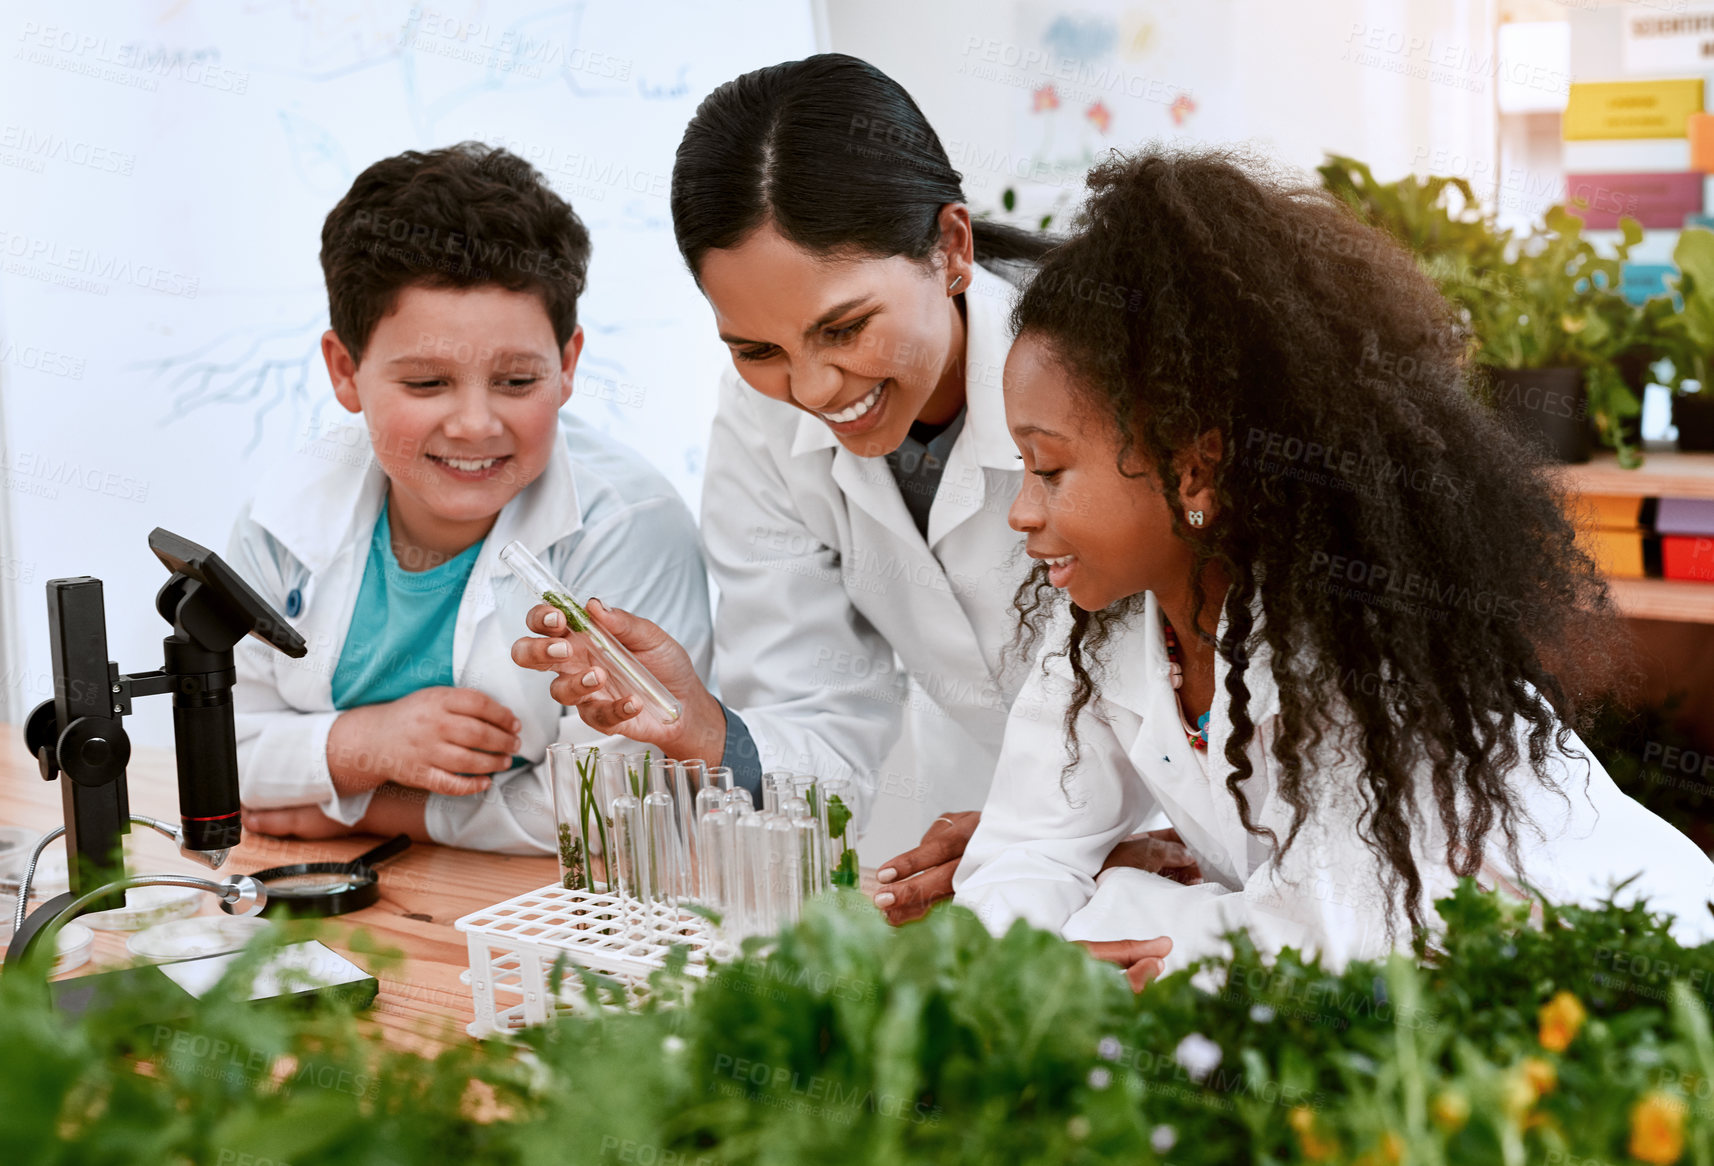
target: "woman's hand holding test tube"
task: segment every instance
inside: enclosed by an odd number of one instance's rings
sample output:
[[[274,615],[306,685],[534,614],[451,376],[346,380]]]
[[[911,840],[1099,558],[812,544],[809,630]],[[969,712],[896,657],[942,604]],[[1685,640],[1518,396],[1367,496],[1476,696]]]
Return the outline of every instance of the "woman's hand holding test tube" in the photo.
[[[724,709],[702,683],[686,650],[655,623],[590,598],[585,608],[592,620],[619,642],[670,692],[683,708],[677,719],[669,722],[645,702],[627,694],[617,696],[610,682],[609,669],[587,638],[569,628],[563,612],[546,603],[531,608],[525,623],[537,635],[520,638],[512,647],[513,662],[530,669],[557,673],[550,686],[550,694],[562,704],[576,709],[582,720],[594,729],[658,747],[671,759],[703,758],[711,765],[723,764],[726,728]]]

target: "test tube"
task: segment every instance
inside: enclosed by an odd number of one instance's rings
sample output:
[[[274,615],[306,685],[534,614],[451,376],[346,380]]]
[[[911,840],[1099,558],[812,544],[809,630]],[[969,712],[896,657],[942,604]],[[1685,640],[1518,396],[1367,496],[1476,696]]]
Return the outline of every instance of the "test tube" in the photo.
[[[681,889],[684,867],[677,806],[671,792],[671,784],[679,780],[678,762],[667,760],[656,764],[648,778],[648,791],[642,799],[643,826],[648,846],[644,874],[644,894],[640,897],[675,914]]]
[[[801,827],[799,857],[805,896],[812,896],[828,888],[829,878],[827,845],[818,809],[820,798],[815,775],[799,773],[793,776],[793,798],[787,809],[796,826],[801,819],[808,819],[808,828]]]
[[[687,762],[686,773],[687,785],[693,786],[689,801],[691,828],[687,839],[694,873],[692,893],[706,902],[716,902],[720,893],[718,883],[719,859],[706,860],[703,852],[710,844],[705,827],[710,815],[720,815],[722,810],[722,792],[719,786],[719,767],[708,767],[705,763],[697,762],[694,768]],[[710,886],[703,885],[711,873],[716,881]]]
[[[584,636],[596,650],[606,668],[608,688],[616,698],[635,697],[641,708],[649,708],[664,723],[671,724],[681,717],[681,705],[665,686],[618,641],[593,621],[567,588],[518,540],[506,544],[499,555],[500,560],[538,599],[559,609],[565,617],[571,630]]]
[[[753,811],[747,814],[740,812],[736,824],[738,864],[743,891],[743,935],[769,934],[774,928],[772,909],[773,901],[769,892],[767,873],[768,863],[767,821],[765,815]]]
[[[636,772],[631,760],[637,755],[608,752],[598,758],[601,786],[604,792],[616,789],[620,792],[611,796],[609,837],[613,845],[609,869],[609,885],[621,896],[632,899],[643,899],[646,895],[648,844],[644,824],[642,799],[633,792],[631,775]]]
[[[780,791],[782,784],[789,790],[792,773],[788,770],[773,770],[762,774],[763,813],[773,813],[779,811]]]
[[[770,902],[771,932],[792,924],[799,920],[802,894],[798,861],[799,843],[792,819],[784,813],[766,817],[767,854],[766,859],[766,885]]]
[[[683,879],[682,894],[693,899],[699,896],[700,866],[698,829],[699,823],[699,812],[696,799],[704,783],[708,766],[703,759],[688,759],[679,763],[677,777],[672,790],[679,815],[681,839],[684,845],[686,862]]]
[[[851,812],[848,800],[850,784],[849,779],[837,777],[821,777],[817,782],[819,818],[827,841],[825,863],[829,870],[831,884],[853,888],[858,886],[858,865],[856,852],[850,843],[848,831]]]
[[[599,751],[595,746],[562,744],[548,746],[549,773],[555,809],[558,858],[563,888],[595,892],[599,886],[595,877],[597,854],[606,860],[606,811],[598,794],[596,773]]]
[[[730,912],[730,898],[725,886],[727,854],[732,845],[737,815],[725,813],[716,805],[712,810],[704,810],[698,814],[698,891],[700,902],[723,912]]]

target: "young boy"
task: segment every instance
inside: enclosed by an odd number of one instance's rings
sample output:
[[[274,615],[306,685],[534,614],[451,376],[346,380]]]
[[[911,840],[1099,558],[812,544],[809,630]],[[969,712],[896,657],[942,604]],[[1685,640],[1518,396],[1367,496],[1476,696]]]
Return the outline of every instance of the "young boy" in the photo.
[[[296,662],[247,640],[239,652],[236,721],[246,829],[302,837],[401,832],[448,845],[515,853],[551,851],[555,822],[544,751],[554,741],[603,741],[551,697],[546,680],[513,664],[509,651],[533,602],[496,557],[508,542],[519,539],[580,597],[598,596],[661,623],[690,648],[700,674],[710,669],[711,631],[705,570],[692,517],[671,486],[638,455],[558,412],[570,396],[584,335],[575,318],[591,247],[584,224],[527,163],[502,149],[468,144],[384,159],[363,172],[323,224],[321,255],[332,319],[321,346],[338,403],[367,422],[367,434],[344,425],[316,437],[272,473],[236,523],[228,561],[306,637],[310,654]]]

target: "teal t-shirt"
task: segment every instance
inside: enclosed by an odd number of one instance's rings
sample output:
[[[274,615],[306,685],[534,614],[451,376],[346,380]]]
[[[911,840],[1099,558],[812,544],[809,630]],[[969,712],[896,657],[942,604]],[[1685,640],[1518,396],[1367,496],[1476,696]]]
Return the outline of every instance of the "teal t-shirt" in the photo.
[[[453,646],[456,617],[473,567],[483,545],[480,541],[447,562],[423,571],[407,571],[399,565],[391,546],[388,506],[384,503],[374,530],[356,605],[332,680],[332,701],[338,710],[389,702],[423,688],[454,685]]]

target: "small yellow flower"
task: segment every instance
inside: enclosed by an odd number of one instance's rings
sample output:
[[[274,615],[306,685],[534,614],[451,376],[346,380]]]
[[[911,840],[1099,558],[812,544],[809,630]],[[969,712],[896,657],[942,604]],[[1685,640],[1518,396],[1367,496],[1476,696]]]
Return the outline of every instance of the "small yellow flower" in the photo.
[[[1384,1132],[1377,1147],[1356,1159],[1354,1166],[1399,1166],[1405,1159],[1405,1143],[1401,1136],[1393,1131],[1389,1130]]]
[[[1521,1069],[1524,1079],[1529,1083],[1538,1099],[1553,1091],[1557,1084],[1557,1073],[1553,1063],[1538,1057],[1527,1057],[1521,1063]]]
[[[1669,1166],[1678,1160],[1684,1150],[1684,1126],[1688,1107],[1682,1098],[1655,1091],[1644,1096],[1632,1109],[1629,1152],[1632,1157],[1655,1166]]]
[[[1577,997],[1569,991],[1562,990],[1541,1008],[1538,1015],[1540,1044],[1546,1049],[1553,1052],[1564,1052],[1576,1037],[1587,1017],[1587,1012]]]
[[[1448,1090],[1437,1093],[1432,1104],[1432,1115],[1435,1122],[1449,1132],[1454,1133],[1463,1128],[1469,1118],[1471,1107],[1468,1098],[1461,1092],[1454,1090]]]
[[[1332,1157],[1338,1150],[1337,1144],[1330,1139],[1323,1138],[1316,1130],[1316,1116],[1314,1111],[1308,1107],[1300,1106],[1293,1109],[1289,1116],[1289,1123],[1296,1134],[1305,1157],[1312,1161],[1321,1161]]]
[[[1530,1081],[1520,1072],[1511,1072],[1504,1078],[1501,1089],[1501,1100],[1507,1115],[1514,1120],[1521,1120],[1536,1102],[1538,1095]]]

